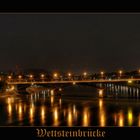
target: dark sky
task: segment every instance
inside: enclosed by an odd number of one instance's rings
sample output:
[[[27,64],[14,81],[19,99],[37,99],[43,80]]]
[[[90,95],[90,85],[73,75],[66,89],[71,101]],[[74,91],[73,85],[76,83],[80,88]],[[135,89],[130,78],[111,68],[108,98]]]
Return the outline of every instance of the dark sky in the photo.
[[[37,68],[42,68],[51,70],[70,71],[82,71],[86,70],[95,72],[100,70],[111,71],[120,69],[131,70],[138,69],[140,66],[140,14],[81,14],[63,14],[33,14],[0,14],[0,70],[13,70],[17,64],[20,69]]]

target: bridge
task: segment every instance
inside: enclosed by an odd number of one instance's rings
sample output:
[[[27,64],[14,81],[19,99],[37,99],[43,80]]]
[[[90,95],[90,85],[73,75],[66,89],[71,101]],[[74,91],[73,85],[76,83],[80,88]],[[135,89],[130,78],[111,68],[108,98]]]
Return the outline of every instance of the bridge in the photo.
[[[52,89],[56,89],[56,90],[60,88],[77,84],[78,85],[87,85],[92,86],[98,88],[102,88],[106,89],[108,93],[112,92],[113,93],[121,93],[119,94],[125,96],[127,95],[131,97],[132,96],[140,97],[140,83],[139,85],[140,78],[132,78],[114,79],[110,79],[106,78],[108,79],[87,79],[75,80],[77,79],[69,80],[52,80],[54,79],[49,80],[33,79],[35,80],[23,79],[21,80],[17,79],[7,80],[5,81],[7,85],[8,89],[16,89],[20,94],[20,92],[22,93],[27,90],[25,89],[29,87],[32,85],[41,85],[44,87],[46,87]]]
[[[26,80],[18,81],[17,80],[7,81],[8,86],[9,85],[18,85],[23,84],[21,85],[26,84],[60,84],[58,83],[62,84],[73,83],[71,84],[82,83],[114,83],[118,82],[116,83],[125,82],[131,83],[135,81],[140,81],[140,78],[135,78],[131,79],[102,79],[88,80],[89,79],[85,80],[59,80],[45,81],[46,80],[40,81],[42,80],[38,81],[33,80],[35,81],[28,81]]]

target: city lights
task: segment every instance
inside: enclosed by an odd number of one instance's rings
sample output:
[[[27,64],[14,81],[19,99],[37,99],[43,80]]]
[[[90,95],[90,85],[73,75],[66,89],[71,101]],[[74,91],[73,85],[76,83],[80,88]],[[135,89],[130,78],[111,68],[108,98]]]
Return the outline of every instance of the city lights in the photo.
[[[33,75],[31,74],[28,76],[31,78],[33,78]]]
[[[86,76],[87,76],[87,72],[84,72],[83,75]]]
[[[123,71],[121,70],[119,70],[119,72],[120,78],[122,75]]]
[[[43,74],[41,74],[41,78],[44,78],[46,76]]]
[[[100,73],[102,78],[104,76],[104,72],[102,71]]]
[[[99,92],[99,97],[101,97],[102,99],[103,95],[103,89],[100,89]]]
[[[54,78],[57,78],[58,76],[57,72],[56,74],[55,72],[53,75]]]
[[[68,73],[68,76],[71,77],[71,73]]]
[[[23,77],[20,75],[17,77],[20,79]]]
[[[132,80],[128,80],[128,83],[132,83]]]
[[[12,79],[12,75],[11,77],[9,74],[8,79]]]

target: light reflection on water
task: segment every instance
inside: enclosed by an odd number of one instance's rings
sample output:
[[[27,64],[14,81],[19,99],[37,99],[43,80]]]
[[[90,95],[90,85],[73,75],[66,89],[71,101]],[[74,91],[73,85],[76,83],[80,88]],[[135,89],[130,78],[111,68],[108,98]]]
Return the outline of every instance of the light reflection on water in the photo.
[[[124,115],[122,110],[121,110],[118,115],[118,126],[122,127],[123,125],[124,127]]]
[[[103,104],[103,99],[99,99],[99,116],[100,126],[102,126],[102,127],[106,125],[106,119],[105,116],[106,118],[105,111]]]
[[[128,124],[130,127],[133,123],[133,113],[131,108],[129,108],[128,111]]]
[[[35,108],[33,102],[31,105],[30,103],[29,112],[29,121],[32,126],[34,122],[34,120]]]
[[[45,123],[45,119],[46,115],[45,108],[44,106],[41,106],[41,112],[40,110],[41,116],[41,122],[43,126]]]
[[[4,102],[1,104],[4,106],[0,111],[0,125],[27,125],[27,126],[31,125],[56,126],[82,126],[86,127],[87,126],[102,126],[100,127],[109,126],[117,126],[121,127],[126,126],[139,126],[140,128],[140,108],[139,110],[140,101],[135,102],[135,99],[130,105],[130,100],[121,100],[107,99],[102,96],[95,98],[86,98],[85,96],[84,100],[79,98],[75,99],[74,98],[70,99],[69,97],[65,96],[60,96],[50,95],[49,96],[47,92],[43,92],[41,93],[37,93],[29,95],[22,97],[24,96],[19,97],[13,96],[3,99]],[[104,95],[104,92],[99,91],[100,94]],[[6,111],[5,109],[6,106]]]
[[[54,124],[52,125],[57,126],[58,126],[59,123],[58,118],[59,120],[58,115],[58,108],[56,106],[53,110],[53,114]]]
[[[82,114],[83,118],[83,126],[89,126],[90,124],[90,112],[88,107],[84,107],[83,112],[83,116]]]
[[[67,121],[68,123],[67,122],[68,126],[72,126],[73,124],[73,117],[71,109],[71,106],[70,108],[69,106],[68,111]]]

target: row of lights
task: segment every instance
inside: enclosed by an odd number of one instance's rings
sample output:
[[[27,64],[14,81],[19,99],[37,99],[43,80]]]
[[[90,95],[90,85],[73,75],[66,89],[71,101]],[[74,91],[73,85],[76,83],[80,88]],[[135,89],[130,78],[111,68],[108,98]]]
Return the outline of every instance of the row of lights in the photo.
[[[58,75],[58,73],[54,73],[53,76],[54,78],[58,78],[59,73]],[[122,70],[118,70],[120,71],[118,72],[120,76],[122,75],[123,71]],[[103,71],[100,72],[100,73],[102,77],[104,76],[105,72]],[[41,74],[40,76],[42,79],[45,78],[45,74]],[[89,74],[86,72],[84,72],[83,75],[85,77]],[[70,77],[73,75],[70,73],[67,74],[69,78]],[[29,74],[29,78],[33,79],[31,78],[35,77],[31,74],[30,76]],[[11,74],[9,77],[8,75],[8,79],[12,79],[12,78]],[[22,79],[22,75],[19,75],[18,78],[21,79]],[[140,69],[139,72],[140,74]]]

